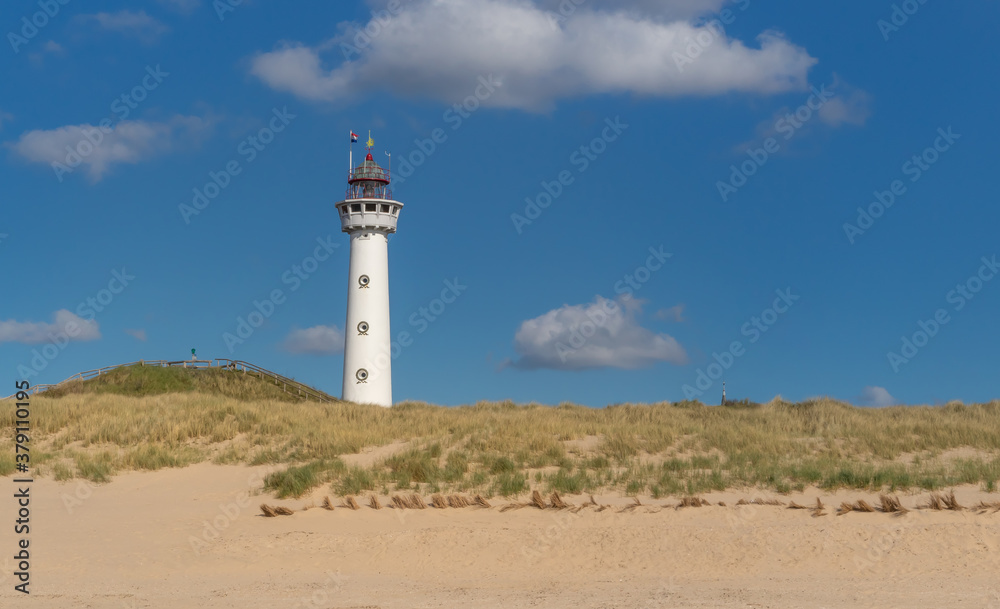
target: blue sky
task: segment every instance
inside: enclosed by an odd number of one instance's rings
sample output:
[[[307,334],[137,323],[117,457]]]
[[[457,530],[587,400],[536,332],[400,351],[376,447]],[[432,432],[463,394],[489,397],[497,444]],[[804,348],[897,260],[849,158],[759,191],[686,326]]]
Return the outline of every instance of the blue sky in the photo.
[[[411,333],[393,363],[394,397],[449,405],[499,399],[592,405],[720,397],[724,377],[730,397],[803,399],[821,394],[867,405],[996,399],[998,311],[996,169],[998,59],[992,44],[1000,8],[993,2],[820,3],[705,0],[415,0],[363,3],[173,0],[142,2],[4,2],[0,17],[6,43],[0,51],[0,287],[0,370],[10,381],[55,382],[81,370],[141,359],[228,358],[248,360],[339,395],[349,247],[332,205],[344,195],[349,131],[374,135],[378,160],[392,152],[395,196],[406,205],[389,247],[393,335]],[[225,341],[257,306],[270,315],[240,344]],[[451,288],[455,302],[435,302]],[[263,302],[280,289],[280,304]]]

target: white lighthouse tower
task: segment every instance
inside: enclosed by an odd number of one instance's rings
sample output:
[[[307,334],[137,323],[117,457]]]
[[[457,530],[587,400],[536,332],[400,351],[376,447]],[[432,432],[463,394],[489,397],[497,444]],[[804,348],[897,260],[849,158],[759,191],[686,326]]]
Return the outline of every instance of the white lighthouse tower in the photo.
[[[369,403],[387,407],[392,406],[391,369],[391,345],[388,276],[388,234],[396,232],[398,216],[403,204],[393,199],[389,186],[391,173],[377,164],[371,153],[374,143],[370,136],[366,146],[367,154],[365,160],[355,168],[352,159],[348,182],[349,186],[344,200],[336,204],[341,220],[342,230],[350,235],[350,255],[343,383],[343,400],[359,403]]]

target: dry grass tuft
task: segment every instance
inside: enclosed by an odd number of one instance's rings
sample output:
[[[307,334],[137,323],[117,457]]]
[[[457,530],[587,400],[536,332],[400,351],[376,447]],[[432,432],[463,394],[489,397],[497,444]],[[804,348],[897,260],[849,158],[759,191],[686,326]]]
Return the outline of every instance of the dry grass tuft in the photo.
[[[546,509],[548,506],[544,500],[541,494],[538,490],[532,492],[531,500],[530,504],[540,509]]]
[[[399,495],[394,495],[391,497],[391,501],[394,507],[398,509],[407,509],[408,505],[407,501]]]
[[[477,494],[474,499],[474,503],[480,507],[487,509],[492,507],[490,503],[481,495]],[[463,499],[468,505],[467,500]]]
[[[379,510],[383,507],[378,498],[375,494],[371,494],[369,501],[369,507],[373,509]]]
[[[838,507],[837,515],[843,515],[850,512],[854,510],[854,506],[851,504],[846,502],[842,502],[839,508]]]
[[[780,500],[774,499],[770,499],[754,498],[748,501],[745,499],[740,499],[737,503],[737,505],[755,505],[778,506],[785,506],[786,504]]]
[[[885,513],[907,513],[909,510],[902,505],[898,497],[880,494],[879,498],[881,511]]]
[[[558,492],[553,492],[550,497],[550,504],[552,508],[559,509],[565,509],[569,507],[561,498]]]
[[[678,508],[693,507],[699,507],[711,505],[708,501],[698,497],[684,497],[676,507]]]
[[[442,509],[449,507],[448,503],[445,497],[439,494],[433,494],[431,500],[431,506],[435,508]]]
[[[353,510],[357,510],[361,509],[354,497],[349,495],[349,496],[345,497],[344,502],[345,502],[345,506]]]
[[[411,494],[408,499],[409,504],[412,509],[426,509],[427,505],[419,494]]]
[[[791,501],[788,505],[788,509],[796,509],[798,510],[813,509],[806,506],[800,505],[793,501]]]
[[[870,504],[863,500],[859,500],[855,503],[854,507],[856,511],[864,512],[869,513],[876,511]]]
[[[937,493],[932,493],[929,498],[927,505],[923,507],[939,511],[945,509],[945,504],[943,498]]]
[[[726,507],[726,503],[724,501],[720,501],[719,500],[718,505],[722,507]]]
[[[629,512],[643,506],[640,500],[637,496],[634,496],[632,504],[621,509],[619,512],[624,512],[628,511]]]
[[[980,513],[985,513],[991,510],[995,513],[1000,511],[1000,502],[993,502],[991,503],[982,501],[977,505],[973,509]]]
[[[461,508],[468,507],[470,504],[469,500],[464,496],[460,495],[450,495],[447,500],[449,507],[456,508]]]
[[[520,509],[532,504],[528,504],[515,502],[514,503],[510,503],[500,509],[501,512],[505,512],[507,511]]]
[[[943,499],[945,506],[948,510],[959,511],[964,510],[964,507],[959,504],[955,496],[954,491],[952,491],[947,495]]]
[[[293,514],[292,510],[286,507],[280,506],[270,506],[266,504],[261,504],[260,509],[265,517],[274,517],[280,515],[288,516]]]
[[[812,517],[820,517],[826,515],[825,509],[824,505],[819,497],[817,497],[815,507],[813,508]]]
[[[321,507],[332,512],[335,508],[329,496],[325,496],[323,502],[321,503]]]

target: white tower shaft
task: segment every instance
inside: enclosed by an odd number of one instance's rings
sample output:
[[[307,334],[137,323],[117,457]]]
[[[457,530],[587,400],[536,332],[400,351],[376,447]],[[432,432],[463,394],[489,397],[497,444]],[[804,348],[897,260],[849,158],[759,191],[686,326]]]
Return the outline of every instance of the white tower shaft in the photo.
[[[345,199],[336,204],[343,231],[349,234],[351,238],[342,398],[348,401],[373,404],[388,407],[392,405],[391,356],[388,261],[388,235],[395,232],[402,203],[394,200],[388,186],[391,179],[390,174],[375,162],[371,153],[372,141],[369,137],[366,159],[350,171]]]
[[[343,399],[359,403],[370,403],[386,406],[392,406],[391,371],[391,339],[389,306],[387,234],[373,230],[369,232],[351,232],[350,237],[350,256],[343,387]]]

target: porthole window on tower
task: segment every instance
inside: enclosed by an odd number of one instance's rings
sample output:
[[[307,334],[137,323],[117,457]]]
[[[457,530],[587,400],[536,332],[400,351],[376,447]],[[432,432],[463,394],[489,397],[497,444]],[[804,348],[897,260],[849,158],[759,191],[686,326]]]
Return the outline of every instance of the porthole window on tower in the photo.
[[[363,275],[359,277],[359,286],[362,288],[366,288],[370,285],[370,279],[368,275]]]
[[[368,377],[368,371],[362,368],[362,369],[357,370],[356,374],[356,378],[359,383],[365,383]]]
[[[365,321],[363,321],[358,324],[357,328],[360,335],[367,335],[369,328],[369,324]]]

